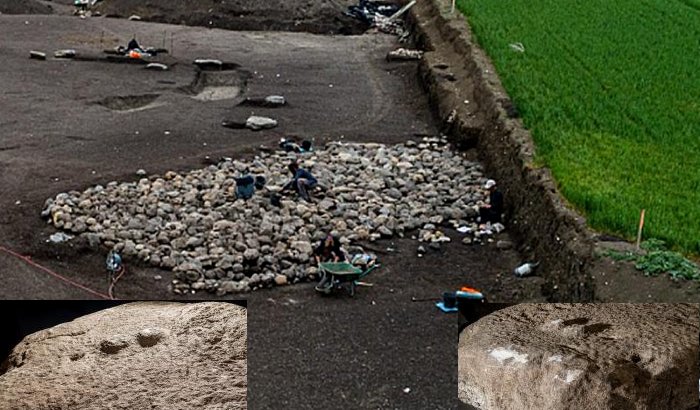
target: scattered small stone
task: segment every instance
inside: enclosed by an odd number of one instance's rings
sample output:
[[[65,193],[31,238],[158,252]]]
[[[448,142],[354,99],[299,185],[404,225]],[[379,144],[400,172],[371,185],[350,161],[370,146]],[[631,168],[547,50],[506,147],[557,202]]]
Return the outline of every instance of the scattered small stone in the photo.
[[[470,227],[466,226],[461,226],[457,228],[458,233],[467,234],[473,231],[472,230]]]
[[[413,50],[404,48],[400,48],[389,52],[386,57],[387,61],[403,61],[420,60],[423,56],[423,52],[418,50]]]
[[[76,54],[76,51],[72,49],[66,49],[62,50],[59,50],[54,53],[54,57],[57,58],[70,59],[75,58]]]
[[[68,241],[74,238],[73,237],[62,232],[58,232],[51,235],[50,234],[49,240],[53,243],[60,243]]]
[[[142,176],[142,177],[147,175],[146,171],[144,169],[140,169],[136,171],[136,175],[138,176]]]
[[[496,247],[501,250],[507,250],[512,249],[514,245],[513,244],[511,241],[505,240],[498,240],[496,244]]]
[[[219,68],[223,67],[223,63],[221,60],[213,59],[196,59],[193,63],[200,68],[214,67]]]
[[[46,60],[46,55],[44,52],[34,51],[30,51],[30,59],[45,60]]]
[[[265,103],[270,107],[282,106],[286,104],[286,99],[282,96],[276,95],[273,95],[265,97]]]
[[[166,65],[161,63],[150,63],[145,66],[145,69],[157,71],[166,71],[170,68]]]
[[[258,116],[250,116],[246,121],[246,127],[250,129],[255,131],[274,128],[278,125],[277,121],[271,118]]]

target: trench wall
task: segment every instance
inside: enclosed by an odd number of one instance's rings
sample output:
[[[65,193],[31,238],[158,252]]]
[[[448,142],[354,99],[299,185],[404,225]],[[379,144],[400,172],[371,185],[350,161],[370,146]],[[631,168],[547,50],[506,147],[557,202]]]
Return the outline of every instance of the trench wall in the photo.
[[[549,170],[534,164],[534,145],[531,135],[524,127],[513,104],[502,86],[491,61],[476,43],[466,19],[460,12],[450,13],[450,0],[419,0],[409,13],[408,20],[418,44],[426,52],[419,66],[419,73],[436,115],[444,121],[444,131],[458,148],[476,148],[487,170],[497,181],[506,199],[507,227],[518,241],[523,255],[541,262],[537,273],[546,279],[542,291],[549,301],[592,301],[594,297],[594,285],[589,270],[592,264],[593,240],[584,218],[568,207],[560,194]]]

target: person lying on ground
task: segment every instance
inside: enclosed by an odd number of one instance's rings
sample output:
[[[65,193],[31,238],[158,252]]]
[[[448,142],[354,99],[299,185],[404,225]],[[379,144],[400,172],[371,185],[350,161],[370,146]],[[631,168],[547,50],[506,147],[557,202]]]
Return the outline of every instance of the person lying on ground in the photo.
[[[311,202],[311,198],[309,194],[308,189],[316,186],[318,182],[312,174],[305,170],[300,168],[296,162],[292,162],[288,167],[294,178],[283,187],[282,192],[293,188],[306,202]]]
[[[128,42],[126,50],[128,52],[132,50],[141,51],[143,51],[135,38],[133,38]]]
[[[502,193],[498,189],[494,180],[490,179],[485,184],[484,188],[489,191],[489,202],[480,206],[479,210],[480,218],[481,224],[502,222],[501,221],[503,210],[503,204],[504,202]]]
[[[340,243],[339,239],[330,234],[328,234],[315,249],[314,254],[315,259],[318,264],[325,262],[345,262],[347,259],[345,253],[340,247]],[[317,290],[324,290],[328,288],[332,285],[330,282],[330,277],[324,274],[316,287]]]
[[[159,52],[165,52],[168,50],[162,49],[156,49],[152,47],[145,48],[141,46],[135,38],[132,38],[128,43],[126,47],[119,45],[114,49],[116,53],[120,55],[124,55],[133,56],[134,58],[138,58],[137,56],[145,55],[152,56],[157,56]]]

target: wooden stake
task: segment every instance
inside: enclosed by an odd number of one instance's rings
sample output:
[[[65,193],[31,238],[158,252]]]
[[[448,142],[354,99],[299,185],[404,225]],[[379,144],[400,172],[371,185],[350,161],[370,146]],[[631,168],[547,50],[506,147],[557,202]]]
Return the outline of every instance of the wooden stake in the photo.
[[[456,5],[456,0],[452,0],[451,13],[454,14]]]
[[[639,250],[641,246],[641,242],[643,227],[644,226],[645,210],[643,209],[642,208],[641,212],[639,225],[638,230],[636,246],[638,250]]]
[[[391,22],[395,20],[405,13],[407,11],[416,4],[417,0],[413,0],[407,4],[394,14],[387,19]]]

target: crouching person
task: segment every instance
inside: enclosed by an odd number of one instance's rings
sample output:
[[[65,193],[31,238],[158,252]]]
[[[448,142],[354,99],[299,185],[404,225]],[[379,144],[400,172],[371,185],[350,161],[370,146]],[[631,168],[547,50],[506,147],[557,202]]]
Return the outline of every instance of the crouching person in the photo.
[[[503,195],[498,189],[495,181],[490,179],[486,183],[484,187],[489,193],[489,202],[480,206],[479,210],[481,224],[493,223],[497,223],[501,222],[504,204]]]
[[[308,202],[311,202],[311,198],[308,190],[315,187],[318,183],[315,177],[309,172],[303,169],[299,168],[299,166],[296,162],[292,162],[288,167],[293,177],[283,188],[283,191],[291,189],[295,190],[302,198]]]
[[[314,251],[314,256],[317,263],[318,264],[325,262],[344,262],[347,260],[344,252],[340,247],[340,240],[329,233]],[[325,274],[322,274],[321,280],[316,287],[316,290],[321,291],[328,291],[332,286],[331,280],[329,276]]]

